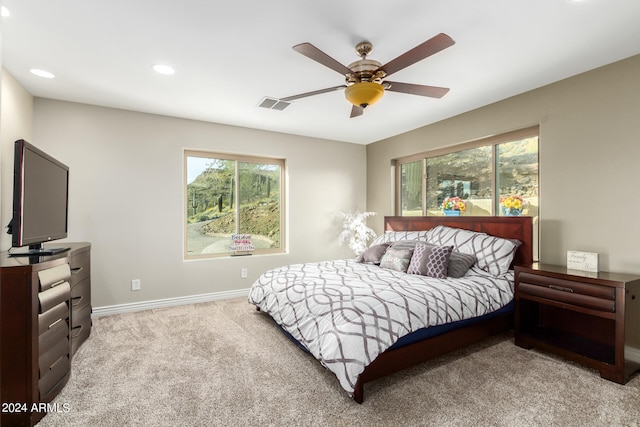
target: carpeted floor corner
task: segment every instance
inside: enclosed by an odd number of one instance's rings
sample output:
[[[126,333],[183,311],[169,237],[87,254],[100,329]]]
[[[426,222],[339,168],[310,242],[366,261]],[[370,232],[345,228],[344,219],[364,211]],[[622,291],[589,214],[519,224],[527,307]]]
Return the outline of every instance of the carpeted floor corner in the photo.
[[[482,343],[365,386],[365,402],[360,406],[347,396],[333,375],[282,335],[270,319],[241,298],[96,318],[91,336],[78,351],[73,359],[71,380],[54,402],[67,409],[46,415],[39,426],[368,426],[477,426],[481,425],[502,426],[634,426],[640,421],[640,375],[624,386],[601,379],[597,372],[539,352],[517,348],[509,334],[499,336]]]

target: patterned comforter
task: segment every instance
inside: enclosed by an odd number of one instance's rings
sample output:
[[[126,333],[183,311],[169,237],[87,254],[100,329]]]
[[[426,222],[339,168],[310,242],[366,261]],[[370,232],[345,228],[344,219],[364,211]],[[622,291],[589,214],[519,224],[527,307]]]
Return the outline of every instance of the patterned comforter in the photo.
[[[513,276],[511,272],[504,276],[496,277],[474,266],[460,279],[439,279],[395,271],[349,260],[336,260],[324,262],[289,265],[271,270],[259,277],[250,290],[249,301],[268,314],[327,368],[336,375],[342,387],[351,395],[359,375],[380,354],[405,335],[422,328],[480,316],[500,309],[513,299]]]

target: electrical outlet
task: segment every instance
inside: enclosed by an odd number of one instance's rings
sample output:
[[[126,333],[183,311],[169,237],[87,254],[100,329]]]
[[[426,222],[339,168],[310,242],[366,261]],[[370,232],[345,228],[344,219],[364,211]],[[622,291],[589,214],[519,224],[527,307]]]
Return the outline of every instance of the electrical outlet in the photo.
[[[141,283],[140,279],[133,279],[131,282],[131,290],[134,291],[139,291],[141,288]]]
[[[248,269],[246,268],[242,268],[241,271],[241,278],[246,279],[248,276]]]

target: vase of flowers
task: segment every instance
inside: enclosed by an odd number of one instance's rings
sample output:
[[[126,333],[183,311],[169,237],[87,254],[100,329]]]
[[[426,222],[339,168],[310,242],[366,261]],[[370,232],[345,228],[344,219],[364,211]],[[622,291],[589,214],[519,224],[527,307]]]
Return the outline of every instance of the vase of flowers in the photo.
[[[523,210],[527,203],[522,197],[512,195],[510,196],[500,198],[500,206],[503,216],[520,216]]]
[[[446,216],[459,216],[462,211],[463,213],[466,209],[466,204],[461,198],[457,197],[448,197],[443,200],[441,207]]]
[[[354,213],[342,213],[343,219],[343,230],[339,236],[339,244],[345,244],[352,250],[356,256],[362,254],[367,248],[367,242],[371,239],[376,237],[376,233],[366,225],[366,221],[367,217],[375,215],[375,212],[361,212],[357,211]]]

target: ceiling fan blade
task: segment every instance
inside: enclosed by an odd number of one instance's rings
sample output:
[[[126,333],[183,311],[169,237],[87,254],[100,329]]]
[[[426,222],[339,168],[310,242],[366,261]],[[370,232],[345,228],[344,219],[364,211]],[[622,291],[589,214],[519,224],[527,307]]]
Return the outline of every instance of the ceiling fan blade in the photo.
[[[384,83],[390,85],[384,89],[388,91],[404,93],[415,95],[436,98],[442,98],[451,89],[441,87],[420,85],[414,84],[386,81],[385,79]]]
[[[403,54],[384,65],[378,68],[378,70],[383,70],[386,74],[388,76],[409,66],[438,52],[455,44],[455,41],[443,32],[435,36]]]
[[[352,118],[360,116],[364,113],[364,108],[359,106],[353,105],[352,108],[350,118]]]
[[[335,71],[343,75],[347,75],[352,73],[351,70],[310,43],[302,43],[297,45],[293,46],[293,50]]]
[[[337,86],[318,90],[295,95],[279,99],[282,101],[288,102],[302,98],[316,95],[335,91],[343,89],[347,87],[345,85]]]

